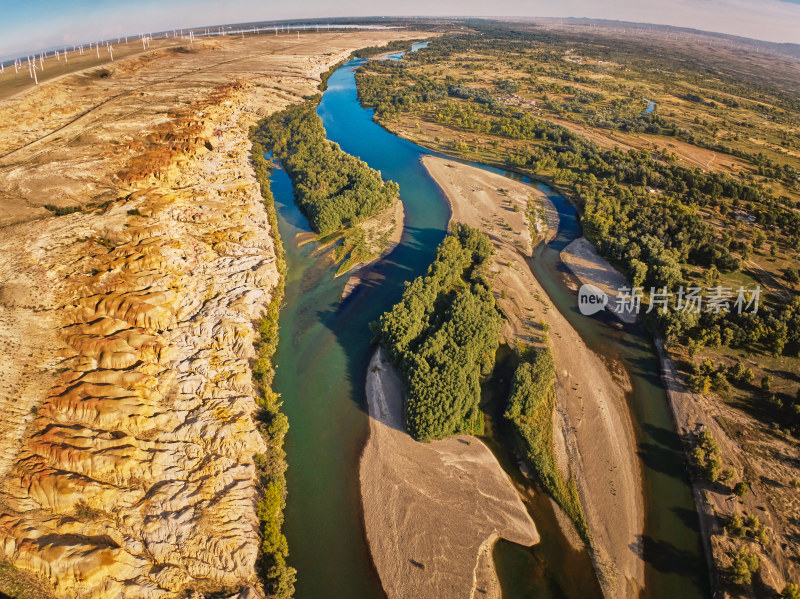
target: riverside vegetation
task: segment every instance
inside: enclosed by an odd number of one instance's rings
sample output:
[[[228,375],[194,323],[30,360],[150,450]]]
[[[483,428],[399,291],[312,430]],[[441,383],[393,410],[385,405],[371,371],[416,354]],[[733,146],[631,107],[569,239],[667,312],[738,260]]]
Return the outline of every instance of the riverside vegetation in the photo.
[[[286,493],[284,438],[289,426],[287,418],[280,410],[281,405],[280,396],[272,390],[272,382],[275,374],[272,362],[278,343],[280,309],[284,298],[286,269],[286,259],[278,227],[277,213],[270,185],[270,168],[264,157],[264,147],[256,140],[258,128],[254,127],[251,132],[253,166],[259,184],[275,246],[276,261],[279,279],[265,313],[259,324],[260,339],[257,346],[257,358],[253,368],[253,375],[260,391],[259,405],[261,409],[259,429],[266,442],[268,450],[266,454],[256,456],[255,461],[260,479],[261,495],[257,507],[257,513],[261,526],[261,554],[259,568],[266,589],[270,596],[279,599],[285,599],[293,596],[296,571],[287,565],[288,545],[282,530]]]
[[[461,134],[446,144],[436,137],[433,146],[474,159],[480,150],[480,158],[554,181],[570,192],[580,209],[586,234],[608,260],[620,266],[636,286],[676,289],[681,285],[757,286],[774,291],[756,314],[704,311],[700,314],[677,310],[654,311],[650,324],[671,343],[699,349],[730,348],[740,353],[796,356],[800,350],[800,300],[793,291],[800,240],[800,214],[795,207],[800,196],[794,157],[786,155],[782,165],[765,168],[774,159],[747,153],[761,179],[689,167],[666,149],[605,147],[555,121],[565,110],[552,100],[554,89],[583,108],[586,123],[609,129],[608,120],[596,120],[611,110],[623,89],[620,83],[601,94],[584,90],[592,85],[599,87],[597,66],[584,66],[585,74],[563,57],[570,40],[506,31],[497,35],[437,39],[401,61],[369,62],[358,75],[360,100],[375,110],[378,119],[387,124],[402,123],[407,114],[435,126],[435,130],[477,134],[468,144]],[[795,394],[789,391],[771,400],[770,415],[779,426],[800,435],[800,410],[795,408]],[[800,111],[782,93],[773,92],[782,119],[799,123]],[[668,144],[681,126],[650,128],[660,144]],[[631,117],[637,126],[661,119],[657,112]],[[586,44],[581,51],[597,58],[606,57],[600,49]],[[751,91],[739,84],[736,91],[759,99],[766,91]],[[555,85],[551,79],[579,80],[581,87]],[[607,57],[632,62],[642,72],[630,53]],[[735,115],[726,116],[725,123],[733,127]],[[487,78],[485,71],[498,73]]]
[[[566,478],[559,470],[555,460],[553,438],[553,419],[555,407],[555,366],[552,353],[548,346],[541,349],[525,348],[520,349],[520,362],[513,375],[510,392],[504,416],[512,425],[522,445],[521,453],[537,474],[543,486],[570,518],[584,542],[590,542],[590,536],[574,477]]]
[[[501,318],[495,304],[486,270],[492,251],[491,243],[486,235],[465,225],[455,223],[439,247],[435,258],[426,275],[418,278],[407,287],[400,302],[382,316],[374,326],[376,340],[385,348],[402,375],[406,386],[405,424],[410,434],[417,440],[430,441],[461,433],[479,433],[482,429],[482,414],[480,410],[481,376],[491,372],[499,342]]]
[[[723,427],[752,463],[735,474],[738,481],[751,487],[765,475],[772,483],[757,486],[770,500],[773,527],[788,539],[797,534],[795,492],[789,482],[798,478],[792,459],[800,432],[800,390],[797,385],[800,348],[800,297],[797,292],[800,243],[800,145],[796,133],[800,117],[796,83],[782,76],[779,58],[766,56],[749,65],[729,49],[716,54],[697,51],[706,40],[676,44],[658,33],[644,38],[579,29],[472,23],[477,34],[438,38],[401,61],[369,61],[357,74],[361,102],[376,110],[376,118],[390,130],[436,150],[511,169],[556,184],[577,204],[586,235],[606,258],[625,272],[636,287],[676,290],[681,286],[762,289],[758,313],[703,309],[698,313],[676,309],[674,295],[668,310],[653,310],[647,317],[648,326],[662,338],[697,393],[717,395],[727,411]],[[792,543],[773,541],[765,550],[788,576],[798,575],[789,555],[796,556]],[[740,575],[729,588],[738,595],[750,583]],[[656,103],[653,111],[645,114],[645,96]],[[716,485],[715,494],[734,488]]]
[[[365,237],[364,231],[359,225],[367,219],[378,215],[389,208],[399,195],[397,183],[383,181],[379,173],[357,158],[342,151],[337,144],[327,140],[322,121],[315,112],[318,96],[302,104],[289,107],[268,117],[261,123],[256,137],[281,163],[292,181],[296,203],[307,218],[311,227],[317,234],[317,241],[322,245],[340,242],[334,253],[335,260],[342,263],[337,274],[343,273],[355,264],[368,261],[376,257],[389,242],[384,239],[378,240],[378,250]]]

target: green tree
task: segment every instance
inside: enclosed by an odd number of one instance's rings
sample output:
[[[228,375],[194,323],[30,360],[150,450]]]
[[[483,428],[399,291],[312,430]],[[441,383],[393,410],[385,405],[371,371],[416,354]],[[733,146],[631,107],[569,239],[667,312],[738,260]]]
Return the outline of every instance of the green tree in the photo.
[[[760,229],[756,229],[753,234],[752,246],[756,249],[760,249],[763,245],[767,238],[764,232]]]
[[[780,599],[800,599],[800,588],[797,584],[789,582],[785,586],[780,595]]]
[[[725,527],[726,531],[731,535],[738,538],[743,538],[745,535],[745,530],[743,521],[740,515],[734,514],[728,521]]]
[[[734,487],[733,492],[736,496],[740,498],[744,497],[749,490],[749,486],[746,482],[740,481]]]
[[[717,455],[713,455],[707,462],[704,471],[705,477],[711,482],[716,482],[718,481],[722,466],[722,461]]]
[[[730,484],[736,477],[737,473],[735,468],[729,466],[729,467],[725,468],[720,475],[720,482],[726,484]]]
[[[373,327],[376,339],[387,351],[403,376],[406,386],[405,423],[409,432],[415,439],[426,441],[443,438],[462,432],[478,432],[482,422],[480,408],[480,378],[491,371],[499,341],[501,318],[496,306],[487,275],[488,261],[492,253],[492,246],[486,234],[456,222],[437,250],[436,258],[425,276],[419,277],[407,287],[400,302],[382,316]]]
[[[760,565],[760,561],[757,555],[751,553],[746,547],[742,546],[739,549],[733,560],[731,575],[731,579],[735,584],[744,585],[749,585],[752,581],[752,575],[758,571]]]

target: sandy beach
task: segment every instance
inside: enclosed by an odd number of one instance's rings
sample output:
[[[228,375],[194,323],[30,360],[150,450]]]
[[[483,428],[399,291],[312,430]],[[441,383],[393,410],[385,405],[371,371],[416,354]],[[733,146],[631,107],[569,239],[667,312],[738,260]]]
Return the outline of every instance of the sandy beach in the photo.
[[[539,535],[512,483],[488,448],[476,438],[464,435],[429,443],[416,442],[404,429],[402,383],[383,349],[379,348],[372,357],[367,375],[366,388],[370,419],[370,435],[360,461],[360,480],[367,540],[384,589],[389,598],[448,599],[475,597],[499,599],[500,589],[491,558],[491,548],[499,537],[527,546],[538,543]]]
[[[446,194],[452,207],[452,220],[480,228],[489,235],[495,247],[492,282],[498,304],[507,318],[502,331],[508,343],[536,343],[542,334],[542,322],[549,326],[548,339],[554,355],[557,372],[556,390],[557,410],[554,420],[555,453],[562,472],[575,474],[592,538],[593,557],[606,597],[634,597],[644,585],[644,562],[632,549],[642,532],[644,521],[641,475],[632,425],[625,398],[629,384],[621,366],[612,374],[604,361],[589,349],[562,315],[556,310],[525,261],[532,251],[524,207],[530,198],[548,215],[556,212],[547,198],[533,187],[490,172],[453,161],[428,156],[422,161]]]

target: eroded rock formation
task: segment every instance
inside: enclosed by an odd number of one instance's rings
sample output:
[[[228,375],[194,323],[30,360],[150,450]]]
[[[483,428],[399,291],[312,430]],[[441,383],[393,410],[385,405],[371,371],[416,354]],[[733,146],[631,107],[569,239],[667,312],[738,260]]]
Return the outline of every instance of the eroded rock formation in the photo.
[[[41,232],[40,239],[49,239],[52,226],[86,230],[83,240],[43,256],[47,272],[69,271],[54,281],[53,297],[67,299],[59,310],[60,359],[56,382],[37,409],[25,440],[4,484],[4,509],[0,518],[0,548],[16,566],[45,574],[60,589],[79,588],[88,595],[114,596],[124,592],[155,597],[205,580],[209,588],[239,585],[255,578],[254,565],[258,550],[254,456],[265,449],[252,420],[255,393],[249,367],[259,317],[276,282],[275,255],[257,185],[249,170],[249,145],[246,136],[218,129],[218,151],[208,153],[191,166],[190,191],[166,192],[155,187],[109,207],[103,217],[82,214],[62,217]],[[227,115],[229,129],[238,123],[235,107]]]

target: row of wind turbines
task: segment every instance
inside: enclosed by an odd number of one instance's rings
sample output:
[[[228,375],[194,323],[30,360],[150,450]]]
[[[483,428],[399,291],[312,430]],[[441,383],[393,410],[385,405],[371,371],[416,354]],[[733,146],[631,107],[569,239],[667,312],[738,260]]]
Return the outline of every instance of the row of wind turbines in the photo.
[[[39,74],[45,71],[45,58],[61,63],[62,57],[65,65],[69,63],[70,52],[66,46],[60,50],[56,49],[51,52],[43,52],[39,54],[15,59],[9,69],[13,66],[15,76],[21,71],[25,70],[26,62],[28,68],[29,76],[34,85],[38,85]],[[73,56],[83,56],[90,53],[94,50],[98,60],[105,56],[110,62],[114,62],[114,46],[112,40],[101,42],[90,42],[85,48],[82,44],[71,47]],[[151,37],[143,34],[139,36],[145,49],[150,46]],[[117,45],[129,43],[129,37],[117,39]],[[5,64],[0,61],[0,75],[5,73]],[[104,49],[101,56],[101,47]]]
[[[242,28],[234,29],[229,26],[220,26],[212,28],[192,29],[186,31],[178,29],[156,35],[162,39],[179,38],[188,41],[190,45],[194,44],[196,38],[222,36],[241,36],[243,40],[246,33],[253,35],[259,35],[273,33],[276,37],[280,34],[291,34],[293,29],[299,41],[301,31],[320,31],[321,27],[325,30],[342,27],[327,25],[287,25]],[[45,59],[54,60],[59,64],[63,58],[65,66],[69,61],[70,51],[65,47],[63,48],[15,59],[9,67],[9,73],[13,65],[15,78],[20,71],[24,72],[27,63],[30,81],[35,85],[39,85],[39,75],[45,71]],[[89,42],[87,46],[81,45],[73,45],[71,52],[74,57],[89,54],[94,50],[98,61],[104,57],[112,63],[114,59],[114,43],[110,40],[96,42]],[[144,50],[148,49],[154,37],[152,33],[148,34],[141,34],[137,36]],[[128,36],[117,38],[117,46],[129,44],[131,40]],[[0,75],[5,74],[5,64],[0,60]],[[101,58],[101,46],[103,49]]]

